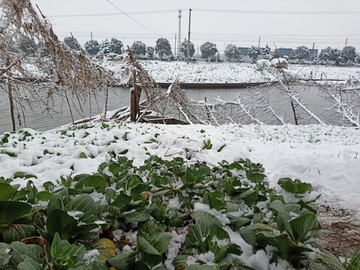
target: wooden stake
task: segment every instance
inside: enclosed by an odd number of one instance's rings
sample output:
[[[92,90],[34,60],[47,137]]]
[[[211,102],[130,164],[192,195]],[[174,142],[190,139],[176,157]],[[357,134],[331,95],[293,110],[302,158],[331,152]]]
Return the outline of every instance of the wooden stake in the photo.
[[[7,73],[8,85],[8,94],[10,109],[10,113],[12,125],[12,131],[16,131],[15,113],[14,110],[13,93],[13,91],[11,83],[11,68],[10,68]],[[11,61],[9,55],[6,60],[6,66],[10,66]]]

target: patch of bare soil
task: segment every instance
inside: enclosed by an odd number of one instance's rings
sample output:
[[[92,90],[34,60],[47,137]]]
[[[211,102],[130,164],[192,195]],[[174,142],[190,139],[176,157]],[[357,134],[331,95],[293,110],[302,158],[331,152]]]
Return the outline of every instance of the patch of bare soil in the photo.
[[[320,238],[320,246],[333,253],[333,254],[337,256],[342,256],[350,258],[356,253],[360,253],[360,221],[354,219],[353,214],[349,211],[345,209],[335,209],[328,206],[320,205],[318,211],[318,218],[322,228],[324,231]]]

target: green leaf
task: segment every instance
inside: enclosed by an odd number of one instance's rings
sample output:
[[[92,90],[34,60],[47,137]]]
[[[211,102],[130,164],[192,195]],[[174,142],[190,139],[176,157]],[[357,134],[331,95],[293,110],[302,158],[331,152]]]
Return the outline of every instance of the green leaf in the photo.
[[[108,259],[108,263],[118,269],[131,269],[134,267],[137,253],[136,251],[127,251],[129,252],[124,252],[112,258]]]
[[[0,201],[0,224],[12,224],[17,220],[24,217],[26,215],[30,214],[31,209],[32,209],[31,205],[23,202],[13,201]]]
[[[322,251],[317,253],[315,259],[310,258],[310,268],[314,270],[320,270],[324,269],[333,270],[346,270],[344,269],[351,270],[357,270],[358,268],[353,269],[351,268],[345,268],[341,263],[338,258],[337,258],[332,254],[328,251],[327,251],[323,249],[321,250]]]
[[[258,192],[255,190],[249,189],[243,192],[239,195],[239,198],[245,201],[246,203],[250,205],[254,203],[258,200]]]
[[[213,225],[217,225],[221,226],[219,220],[210,214],[207,213],[202,211],[197,211],[193,212],[192,216],[195,220],[195,224],[190,225],[189,228],[184,244],[184,246],[193,248],[197,247],[198,248],[204,248],[204,239],[206,239],[209,235],[211,226]],[[209,250],[202,250],[206,252]]]
[[[238,170],[240,171],[244,169],[242,165],[238,162],[234,162],[234,163],[229,164],[229,169],[232,170]]]
[[[45,191],[41,191],[37,193],[36,198],[39,200],[44,201],[48,201],[52,198],[53,194],[51,192]]]
[[[284,190],[291,193],[298,193],[303,194],[312,190],[312,186],[310,183],[306,183],[301,181],[298,179],[293,180],[289,178],[283,178],[279,179],[278,183],[281,187]]]
[[[268,225],[262,224],[256,223],[258,224],[254,224],[244,227],[240,228],[240,234],[244,241],[254,247],[256,247],[259,245],[258,238],[258,233],[261,232],[273,232],[274,228]]]
[[[82,222],[86,223],[90,223],[94,222],[97,218],[97,208],[95,202],[89,195],[85,194],[75,197],[66,208],[70,211],[78,211],[83,213],[79,220]]]
[[[116,198],[112,204],[113,205],[119,208],[120,210],[129,204],[132,200],[132,198],[124,193],[123,192],[119,194]]]
[[[227,204],[226,203],[224,200],[224,194],[222,191],[218,190],[217,191],[205,193],[204,198],[204,202],[210,206],[212,208],[219,210],[226,207]]]
[[[43,182],[43,187],[44,187],[46,191],[51,191],[55,188],[55,184],[53,182],[49,181],[48,181],[44,183]]]
[[[31,258],[26,258],[24,261],[19,264],[18,263],[17,269],[22,270],[42,270],[44,269],[43,265],[37,262]]]
[[[145,212],[132,212],[130,213],[125,215],[126,219],[133,222],[144,222],[149,220],[150,218],[150,214]]]
[[[88,187],[92,187],[96,189],[97,191],[101,193],[105,193],[106,188],[108,184],[106,179],[101,176],[97,175],[92,175],[83,179],[83,182],[84,186]]]
[[[1,192],[0,193],[0,201],[3,201],[10,200],[14,197],[17,192],[17,189],[10,185],[11,184],[5,183],[0,183],[0,188]]]
[[[37,178],[37,176],[35,176],[35,175],[24,172],[18,171],[20,172],[15,172],[13,177],[16,178],[26,178],[24,179],[31,178]]]
[[[10,245],[2,242],[0,242],[0,268],[8,264],[9,261],[11,256],[9,254],[7,250],[9,249]]]
[[[77,227],[77,221],[72,217],[68,215],[66,211],[60,209],[56,209],[49,213],[46,222],[46,226],[47,230],[51,237],[52,237],[57,233],[60,235],[61,239],[68,239],[72,236],[71,232]]]
[[[161,256],[161,255],[157,249],[153,246],[151,244],[147,239],[141,236],[138,236],[137,239],[137,243],[139,251],[154,255],[158,255]]]
[[[43,261],[44,252],[42,247],[38,246],[39,245],[31,244],[27,245],[21,242],[13,242],[11,245],[12,252],[11,253],[11,260],[18,264],[22,262],[26,259],[29,258],[33,260],[38,263],[42,263]]]
[[[251,221],[251,219],[246,217],[241,216],[239,217],[230,217],[231,224],[234,225],[236,229],[240,229],[242,227],[246,225],[249,225]]]
[[[153,245],[156,250],[161,254],[165,253],[166,250],[167,252],[170,243],[171,237],[171,235],[170,234],[166,232],[162,232],[157,234],[155,240],[153,241]]]
[[[232,254],[240,256],[242,253],[242,252],[241,248],[237,245],[233,243],[231,243],[224,246],[216,253],[214,261],[215,263],[219,263],[226,259],[230,254]]]
[[[86,153],[85,152],[81,152],[79,156],[80,159],[87,159],[88,157]]]
[[[30,191],[23,189],[21,189],[19,190],[8,183],[2,182],[0,182],[0,191],[1,189],[0,196],[0,201],[4,201],[9,200],[16,201],[24,198]]]
[[[352,257],[350,261],[346,266],[347,270],[359,270],[360,268],[360,253],[355,254],[353,257]]]
[[[261,183],[265,179],[266,175],[261,173],[255,172],[247,172],[246,175],[248,179],[252,182],[257,183]]]
[[[303,210],[305,211],[298,217],[290,221],[290,224],[293,230],[294,238],[295,242],[305,242],[312,235],[309,235],[311,231],[320,229],[319,228],[319,224],[318,223],[316,214],[313,213],[307,210]]]
[[[130,194],[133,200],[141,200],[142,198],[141,196],[142,192],[147,191],[151,190],[150,189],[149,185],[146,183],[138,183],[130,189]]]
[[[16,224],[16,222],[12,224],[10,225],[12,226],[6,226],[0,229],[1,232],[2,230],[4,241],[7,243],[12,243],[10,242],[21,240],[21,239],[35,235],[35,229],[34,225],[30,224]]]
[[[64,210],[64,201],[68,199],[69,193],[67,188],[64,188],[54,193],[48,204],[47,209],[47,213],[49,213],[56,209],[59,209]]]
[[[57,233],[55,233],[50,250],[50,254],[53,262],[57,270],[75,269],[79,267],[78,269],[85,269],[84,261],[83,258],[86,252],[85,246],[81,245],[71,245],[68,241],[60,239],[60,235]]]
[[[287,214],[287,211],[286,210],[283,202],[279,200],[275,200],[272,202],[271,203],[269,207],[271,207],[269,208],[275,210],[277,213],[285,215]]]

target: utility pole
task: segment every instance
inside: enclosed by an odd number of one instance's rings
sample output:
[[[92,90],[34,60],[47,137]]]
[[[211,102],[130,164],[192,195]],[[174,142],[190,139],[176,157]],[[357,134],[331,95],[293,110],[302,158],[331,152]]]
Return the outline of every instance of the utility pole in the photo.
[[[189,9],[189,20],[188,33],[187,54],[187,61],[186,59],[187,64],[189,64],[190,52],[190,40],[191,24],[191,15],[192,9]]]
[[[175,42],[174,46],[175,44],[174,49],[174,55],[177,56],[178,55],[177,52],[177,46],[176,48],[177,44],[177,36],[175,33]]]
[[[90,34],[90,40],[93,40],[93,35],[91,31]]]
[[[348,38],[346,38],[345,43],[345,48],[347,46],[348,42]]]
[[[259,35],[258,44],[258,49],[260,49],[260,47],[261,37]]]
[[[181,24],[182,12],[180,8],[178,11],[179,24],[178,27],[178,41],[177,54],[180,58],[181,51],[180,53],[181,43]]]

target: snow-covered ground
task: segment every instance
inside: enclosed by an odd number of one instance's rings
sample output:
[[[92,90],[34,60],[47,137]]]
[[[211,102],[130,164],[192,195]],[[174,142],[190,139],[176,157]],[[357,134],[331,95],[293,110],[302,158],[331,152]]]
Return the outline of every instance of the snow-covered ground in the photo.
[[[120,123],[110,123],[110,128],[101,129],[101,124],[97,123],[91,128],[63,132],[59,129],[41,132],[28,129],[24,131],[9,135],[7,143],[0,135],[0,140],[4,142],[0,147],[0,176],[7,178],[13,178],[16,171],[36,175],[31,179],[40,190],[44,182],[49,181],[56,183],[60,178],[75,174],[95,172],[99,164],[110,158],[108,153],[112,151],[119,153],[127,149],[127,157],[134,160],[134,165],[141,165],[149,154],[171,159],[177,156],[191,158],[189,162],[194,162],[198,160],[214,165],[223,160],[231,161],[247,158],[254,162],[258,162],[264,165],[269,182],[272,187],[276,185],[279,178],[284,177],[296,178],[311,183],[316,191],[322,194],[319,203],[327,205],[331,207],[347,209],[353,212],[356,219],[360,221],[360,187],[359,183],[360,169],[360,130],[355,128],[348,128],[314,125],[302,126],[286,125],[282,126],[236,125],[213,126],[195,125],[180,126],[164,125]],[[12,184],[25,185],[28,179],[18,178]],[[211,149],[203,149],[204,142],[209,139],[213,145]],[[114,138],[123,138],[127,140],[120,139],[114,144]],[[88,158],[80,158],[85,153]]]
[[[192,62],[188,64],[184,62],[172,62],[150,61],[140,61],[141,64],[157,82],[172,82],[177,79],[181,82],[188,83],[237,83],[260,82],[266,82],[278,79],[268,70],[259,71],[257,64],[241,63],[227,63]],[[305,65],[295,65],[289,64],[288,72],[297,77],[303,79],[343,80],[347,80],[353,78],[360,80],[360,67],[344,67]]]

